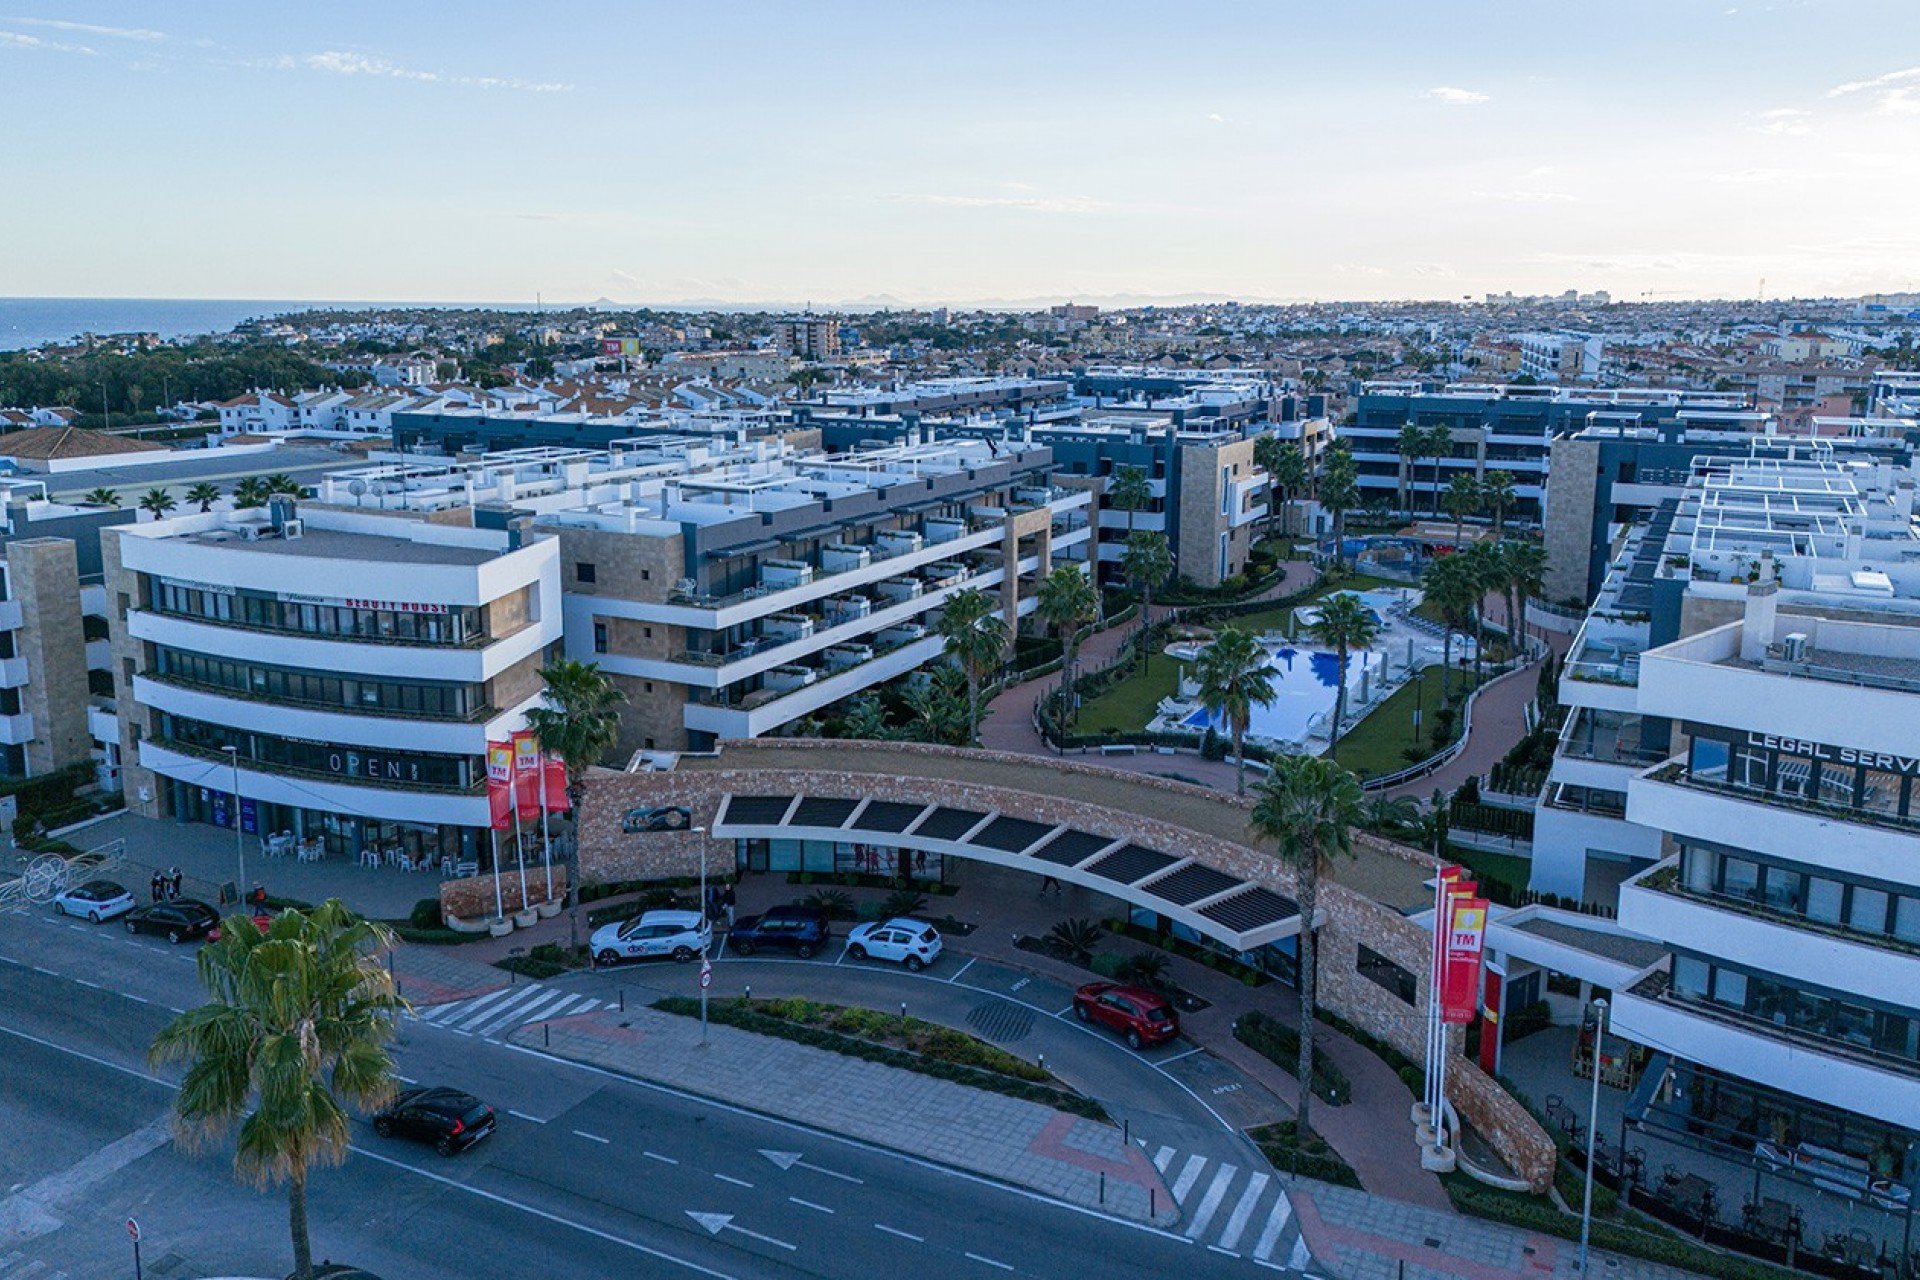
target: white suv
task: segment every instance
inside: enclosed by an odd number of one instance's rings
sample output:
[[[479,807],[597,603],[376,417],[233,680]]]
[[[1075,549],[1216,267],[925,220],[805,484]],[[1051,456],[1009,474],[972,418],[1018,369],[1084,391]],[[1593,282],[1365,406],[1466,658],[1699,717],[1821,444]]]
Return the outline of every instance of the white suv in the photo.
[[[624,960],[670,957],[680,963],[687,963],[706,950],[711,940],[711,928],[699,912],[678,910],[653,910],[627,921],[603,926],[591,936],[591,950],[598,964],[611,965]]]
[[[902,963],[908,970],[916,972],[933,962],[941,953],[943,945],[938,932],[924,921],[904,917],[861,925],[850,931],[847,955],[854,959],[872,958]]]

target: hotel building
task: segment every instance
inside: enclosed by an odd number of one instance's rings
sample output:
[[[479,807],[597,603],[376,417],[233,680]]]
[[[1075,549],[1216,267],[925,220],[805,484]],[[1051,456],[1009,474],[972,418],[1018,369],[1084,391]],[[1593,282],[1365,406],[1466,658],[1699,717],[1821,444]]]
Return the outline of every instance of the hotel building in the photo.
[[[105,530],[101,542],[110,608],[126,800],[140,813],[320,840],[335,857],[383,847],[416,859],[475,860],[486,847],[485,744],[517,729],[541,694],[540,669],[561,638],[559,546],[501,508],[477,507],[437,519],[410,513],[295,506],[282,498],[268,511],[197,513]]]

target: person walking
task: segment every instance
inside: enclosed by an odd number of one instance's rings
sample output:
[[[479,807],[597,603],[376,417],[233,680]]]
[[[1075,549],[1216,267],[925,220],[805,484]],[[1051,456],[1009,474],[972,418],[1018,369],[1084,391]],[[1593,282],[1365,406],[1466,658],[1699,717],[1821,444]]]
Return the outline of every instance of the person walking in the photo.
[[[181,896],[183,881],[183,875],[177,865],[170,869],[167,886],[167,896],[169,900],[177,900]]]
[[[157,903],[161,901],[165,890],[166,879],[163,872],[156,868],[150,879],[150,902]]]
[[[728,883],[723,889],[721,895],[721,905],[725,915],[726,925],[729,931],[733,930],[737,900],[735,890],[732,884]]]

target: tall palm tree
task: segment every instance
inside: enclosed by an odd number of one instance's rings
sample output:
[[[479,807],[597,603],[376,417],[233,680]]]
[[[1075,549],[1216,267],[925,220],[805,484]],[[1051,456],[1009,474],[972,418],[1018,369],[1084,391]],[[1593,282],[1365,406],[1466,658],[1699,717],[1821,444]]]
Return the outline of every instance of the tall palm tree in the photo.
[[[1280,442],[1272,467],[1268,468],[1272,484],[1278,493],[1278,501],[1273,501],[1270,511],[1270,526],[1273,519],[1280,516],[1282,504],[1289,504],[1306,489],[1309,478],[1309,468],[1301,447],[1293,441]]]
[[[212,483],[203,481],[195,484],[186,491],[186,501],[198,504],[202,513],[209,512],[213,503],[221,496],[218,486]]]
[[[1463,629],[1470,614],[1476,588],[1466,565],[1459,555],[1440,556],[1429,563],[1424,573],[1423,586],[1426,599],[1432,602],[1441,615],[1443,628],[1442,700],[1443,707],[1450,696],[1451,664],[1451,647],[1456,631]]]
[[[1440,516],[1441,482],[1441,465],[1443,458],[1452,454],[1453,444],[1452,429],[1444,425],[1436,425],[1427,430],[1427,454],[1433,458],[1432,515],[1436,519]]]
[[[1501,469],[1487,473],[1480,483],[1481,502],[1492,518],[1495,542],[1504,539],[1504,521],[1506,513],[1516,505],[1518,500],[1512,474]]]
[[[1417,487],[1417,468],[1419,461],[1431,453],[1429,432],[1412,421],[1402,425],[1396,444],[1396,450],[1402,460],[1402,506],[1410,519],[1415,513],[1415,495]]]
[[[1454,544],[1457,550],[1462,544],[1464,536],[1464,521],[1468,516],[1476,514],[1481,509],[1482,495],[1479,481],[1472,474],[1463,472],[1452,478],[1443,497],[1443,503],[1448,515],[1453,518],[1455,529]]]
[[[234,487],[232,494],[235,509],[256,508],[265,505],[269,492],[265,483],[259,476],[249,476],[244,478]]]
[[[1352,651],[1368,649],[1379,636],[1379,623],[1373,613],[1355,593],[1339,592],[1322,599],[1317,606],[1317,617],[1307,630],[1315,641],[1334,650],[1338,660],[1335,713],[1330,735],[1329,758],[1336,758],[1341,726],[1346,706],[1349,657]]]
[[[373,1110],[392,1099],[396,1077],[387,1045],[395,1033],[395,1019],[408,1008],[376,953],[392,945],[392,937],[382,925],[356,917],[335,899],[309,912],[282,911],[264,933],[244,914],[223,922],[220,941],[203,946],[196,959],[210,1002],[175,1017],[154,1039],[147,1055],[153,1064],[183,1062],[188,1065],[174,1102],[174,1127],[184,1146],[202,1147],[238,1125],[234,1158],[235,1172],[258,1187],[286,1182],[295,1280],[310,1280],[312,1270],[306,1187],[312,1165],[342,1163],[350,1142],[348,1107]]]
[[[1141,592],[1141,632],[1143,636],[1151,623],[1150,612],[1154,587],[1171,576],[1173,561],[1166,535],[1158,531],[1144,530],[1129,534],[1119,560],[1125,577]],[[1143,662],[1149,657],[1145,645],[1140,645]]]
[[[1463,562],[1462,572],[1467,575],[1473,586],[1472,607],[1472,624],[1475,643],[1474,654],[1475,683],[1477,688],[1482,672],[1485,628],[1483,619],[1486,593],[1504,590],[1505,572],[1500,553],[1494,543],[1479,543],[1455,556]]]
[[[981,714],[979,691],[981,679],[1005,658],[1008,638],[1007,624],[996,614],[993,599],[977,588],[966,588],[949,597],[942,610],[936,629],[945,642],[945,652],[957,662],[965,675],[968,713],[966,741],[971,744],[977,739]]]
[[[106,487],[96,487],[85,494],[81,500],[88,505],[118,508],[122,505],[120,497],[116,490]]]
[[[1063,648],[1063,661],[1058,699],[1060,722],[1063,731],[1068,713],[1069,689],[1079,644],[1079,628],[1094,619],[1098,612],[1098,597],[1090,578],[1075,564],[1065,564],[1055,568],[1042,580],[1037,591],[1035,613],[1043,625],[1052,628],[1059,634]]]
[[[1341,441],[1328,450],[1323,467],[1319,489],[1319,504],[1332,512],[1336,564],[1344,564],[1344,538],[1346,513],[1360,504],[1356,467],[1349,451]]]
[[[1505,576],[1512,599],[1509,608],[1509,631],[1522,643],[1526,633],[1528,601],[1543,592],[1548,557],[1544,546],[1538,541],[1527,539],[1503,543],[1502,561]]]
[[[1253,707],[1271,702],[1275,696],[1272,673],[1265,651],[1249,632],[1230,626],[1222,629],[1194,663],[1200,700],[1211,716],[1224,718],[1231,736],[1236,760],[1236,794],[1245,795],[1244,739]]]
[[[620,708],[627,700],[596,664],[561,658],[542,670],[544,704],[527,711],[527,723],[538,737],[543,751],[558,757],[565,767],[573,836],[566,843],[567,889],[570,955],[579,948],[579,848],[581,812],[587,772],[619,740]]]
[[[1279,858],[1294,869],[1301,927],[1297,936],[1299,977],[1299,1057],[1297,1071],[1300,1087],[1296,1118],[1300,1140],[1308,1138],[1317,988],[1317,939],[1313,928],[1320,876],[1337,857],[1352,856],[1352,828],[1361,818],[1363,795],[1356,777],[1328,758],[1300,755],[1281,758],[1270,776],[1260,782],[1249,825],[1256,834],[1277,842]]]
[[[177,501],[168,490],[162,487],[155,487],[148,490],[140,499],[137,505],[142,510],[149,512],[156,520],[164,517],[178,506]]]
[[[1130,535],[1135,529],[1134,514],[1149,507],[1154,499],[1145,470],[1136,466],[1121,466],[1114,473],[1108,484],[1107,495],[1110,507],[1127,512],[1127,530]]]

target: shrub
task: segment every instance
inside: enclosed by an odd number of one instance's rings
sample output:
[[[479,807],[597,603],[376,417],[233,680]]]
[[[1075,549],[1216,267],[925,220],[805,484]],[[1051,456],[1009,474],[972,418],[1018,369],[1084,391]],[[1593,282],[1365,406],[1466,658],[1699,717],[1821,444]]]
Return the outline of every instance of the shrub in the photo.
[[[1095,948],[1104,935],[1104,930],[1084,917],[1057,922],[1042,941],[1055,953],[1082,964],[1088,963]]]
[[[1299,1032],[1258,1011],[1243,1015],[1234,1024],[1234,1037],[1291,1074],[1297,1073],[1300,1049]],[[1321,1046],[1315,1045],[1312,1088],[1315,1096],[1332,1105],[1345,1105],[1353,1099],[1351,1083],[1341,1070],[1327,1056]]]
[[[884,918],[907,917],[914,916],[926,906],[928,900],[925,894],[911,889],[900,889],[888,895],[881,905],[881,914]]]
[[[436,897],[424,898],[417,901],[409,916],[409,925],[419,929],[434,929],[444,927],[444,922],[440,900]]]
[[[802,904],[822,911],[831,919],[847,920],[856,916],[854,901],[851,895],[840,889],[827,888],[817,890],[802,899]]]
[[[1126,980],[1158,989],[1164,984],[1169,961],[1164,954],[1140,950],[1125,958],[1121,967],[1121,974]]]
[[[1126,978],[1126,958],[1111,952],[1092,956],[1090,968],[1100,977],[1110,980],[1119,981]]]
[[[1298,1141],[1296,1121],[1288,1120],[1249,1129],[1249,1135],[1274,1167],[1287,1173],[1360,1190],[1362,1185],[1357,1173],[1319,1135],[1310,1132],[1304,1145]]]

